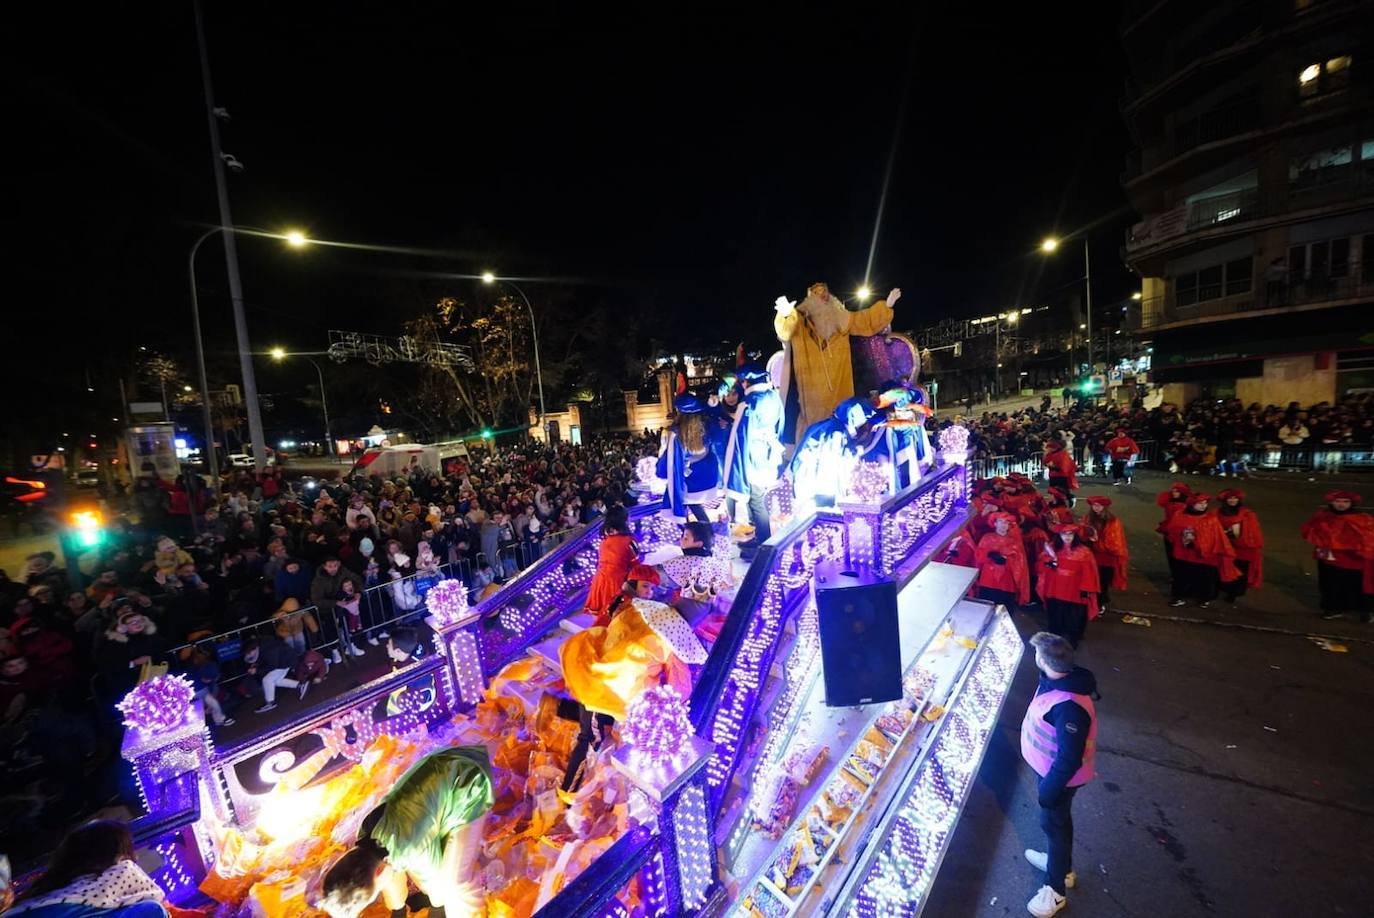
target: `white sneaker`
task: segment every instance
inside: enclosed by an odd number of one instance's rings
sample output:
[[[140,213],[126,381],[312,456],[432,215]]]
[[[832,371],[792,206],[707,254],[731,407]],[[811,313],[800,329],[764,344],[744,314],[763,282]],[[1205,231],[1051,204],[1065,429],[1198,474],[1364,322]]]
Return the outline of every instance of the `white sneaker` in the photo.
[[[369,645],[374,646],[378,646],[378,641],[376,637],[369,635],[366,640]]]
[[[1037,851],[1033,849],[1026,849],[1024,852],[1025,859],[1034,867],[1043,873],[1047,870],[1048,857],[1047,852]],[[1065,882],[1066,888],[1074,888],[1076,881],[1076,876],[1074,872],[1070,871],[1065,878]]]
[[[331,657],[332,663],[337,664],[342,664],[342,657],[337,649],[333,649],[331,652]]]
[[[358,657],[361,656],[365,656],[365,652],[355,645],[350,644],[348,652],[352,656]]]
[[[1027,903],[1027,911],[1038,918],[1049,918],[1057,913],[1067,905],[1067,898],[1057,893],[1050,886],[1046,885],[1041,887],[1034,897]]]
[[[381,630],[376,633],[376,637],[379,639],[384,640],[390,637],[389,632],[385,630]]]

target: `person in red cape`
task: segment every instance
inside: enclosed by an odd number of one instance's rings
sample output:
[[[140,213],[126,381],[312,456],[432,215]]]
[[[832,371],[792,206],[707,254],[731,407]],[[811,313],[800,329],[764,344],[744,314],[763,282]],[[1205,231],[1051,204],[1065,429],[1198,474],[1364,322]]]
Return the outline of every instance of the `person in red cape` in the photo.
[[[1124,427],[1117,427],[1115,436],[1106,442],[1105,447],[1111,461],[1111,469],[1114,487],[1124,483],[1128,485],[1132,484],[1132,475],[1134,460],[1141,452],[1140,447],[1135,440],[1131,438]]]
[[[1127,589],[1127,570],[1129,556],[1123,523],[1108,509],[1113,502],[1105,496],[1094,496],[1087,499],[1089,510],[1082,519],[1082,539],[1096,558],[1100,583],[1099,606],[1105,612],[1110,604],[1112,588],[1120,591]]]
[[[990,514],[994,529],[978,541],[974,561],[980,572],[976,581],[978,598],[1005,605],[1010,610],[1029,601],[1030,593],[1029,574],[1021,536],[1016,527],[1016,517],[1009,513],[1000,511]]]
[[[1003,510],[1001,499],[987,498],[981,504],[977,513],[968,522],[965,526],[975,543],[994,529],[991,517],[994,513]]]
[[[1049,484],[1062,490],[1068,494],[1071,506],[1073,492],[1080,487],[1076,474],[1078,469],[1076,464],[1065,448],[1065,444],[1059,440],[1051,440],[1047,445],[1047,450],[1043,458],[1043,464],[1049,471]]]
[[[1038,580],[1037,563],[1045,545],[1050,541],[1049,535],[1043,527],[1040,517],[1035,514],[1023,514],[1019,525],[1030,576],[1031,590],[1030,604],[1038,603],[1038,592],[1036,586]]]
[[[1043,511],[1043,503],[1033,483],[1026,476],[1014,472],[1008,479],[1011,486],[1002,501],[1004,507],[1008,512],[1023,515],[1028,508],[1038,513]]]
[[[1167,490],[1158,494],[1155,503],[1162,509],[1164,516],[1155,531],[1163,536],[1164,548],[1171,579],[1177,579],[1176,566],[1171,543],[1166,531],[1168,525],[1173,516],[1187,508],[1191,491],[1186,484],[1177,481]]]
[[[1190,495],[1188,508],[1173,515],[1165,527],[1175,562],[1171,606],[1182,606],[1190,599],[1196,600],[1201,608],[1207,608],[1218,593],[1220,583],[1235,580],[1238,574],[1234,564],[1235,551],[1214,510],[1210,509],[1211,495],[1197,493]]]
[[[1059,487],[1049,487],[1048,492],[1048,500],[1043,514],[1043,518],[1047,528],[1052,529],[1055,525],[1076,522],[1076,519],[1070,507],[1071,495]]]
[[[976,567],[976,548],[978,540],[973,534],[970,523],[962,527],[938,555],[937,560],[950,564],[967,567]]]
[[[1327,506],[1317,511],[1301,528],[1301,536],[1314,546],[1314,555],[1318,564],[1318,579],[1322,619],[1334,619],[1348,613],[1359,613],[1362,622],[1370,623],[1369,595],[1374,592],[1374,517],[1354,509],[1361,499],[1360,494],[1339,490],[1325,494]]]
[[[1046,608],[1048,630],[1065,638],[1076,648],[1082,639],[1088,622],[1098,616],[1097,596],[1100,586],[1097,564],[1092,552],[1079,541],[1080,524],[1073,522],[1054,525],[1053,530],[1059,542],[1044,545],[1037,560],[1037,590]]]
[[[585,606],[586,610],[599,616],[606,615],[612,602],[620,595],[631,568],[639,560],[639,547],[631,535],[627,511],[622,507],[616,506],[608,509],[603,523],[602,538],[598,551],[597,569],[591,582]]]
[[[1263,581],[1263,532],[1257,516],[1249,507],[1243,506],[1244,492],[1236,488],[1220,491],[1218,497],[1221,502],[1218,512],[1218,517],[1235,551],[1235,566],[1241,576],[1221,584],[1221,593],[1226,600],[1233,604],[1250,589],[1259,588]]]

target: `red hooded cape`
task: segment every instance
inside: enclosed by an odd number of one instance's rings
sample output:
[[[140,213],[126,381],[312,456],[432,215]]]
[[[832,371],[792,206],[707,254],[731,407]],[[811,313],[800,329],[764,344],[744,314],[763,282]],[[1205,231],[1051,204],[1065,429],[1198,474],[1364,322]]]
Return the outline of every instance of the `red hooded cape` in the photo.
[[[1111,588],[1119,591],[1127,589],[1127,572],[1129,555],[1123,525],[1115,516],[1108,517],[1104,524],[1090,509],[1081,519],[1084,542],[1092,552],[1099,566],[1112,568]]]
[[[1029,603],[1030,595],[1029,573],[1020,534],[1014,530],[1005,535],[1000,535],[993,531],[982,537],[978,542],[975,555],[975,563],[979,570],[977,585],[1010,592],[1016,595],[1018,604]],[[1006,558],[1006,564],[997,564],[988,556],[996,550]]]
[[[1263,556],[1264,538],[1257,515],[1247,507],[1241,506],[1235,515],[1218,514],[1218,518],[1231,541],[1235,552],[1236,559],[1248,562],[1248,568],[1246,578],[1248,587],[1252,589],[1260,587],[1263,582]],[[1233,534],[1232,526],[1239,525],[1239,534]]]
[[[1238,578],[1239,572],[1234,565],[1235,551],[1213,509],[1198,515],[1186,512],[1176,513],[1165,525],[1165,535],[1169,539],[1175,559],[1186,562],[1212,565],[1217,568],[1221,582],[1228,582]],[[1194,536],[1192,544],[1188,545],[1183,542],[1183,534],[1186,529],[1192,529]]]

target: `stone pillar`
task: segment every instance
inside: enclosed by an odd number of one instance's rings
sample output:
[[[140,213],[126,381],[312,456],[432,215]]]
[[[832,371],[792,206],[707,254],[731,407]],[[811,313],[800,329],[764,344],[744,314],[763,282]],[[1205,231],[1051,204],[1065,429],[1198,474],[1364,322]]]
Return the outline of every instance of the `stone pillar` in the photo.
[[[637,423],[638,395],[637,390],[630,390],[622,390],[625,402],[626,412],[626,427],[633,432],[638,430]]]

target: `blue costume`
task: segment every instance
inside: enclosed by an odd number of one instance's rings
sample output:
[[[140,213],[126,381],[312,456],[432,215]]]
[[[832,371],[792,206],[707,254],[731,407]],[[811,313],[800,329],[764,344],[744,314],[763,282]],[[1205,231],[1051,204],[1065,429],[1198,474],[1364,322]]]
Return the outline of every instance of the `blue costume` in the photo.
[[[680,429],[684,423],[703,423],[701,403],[693,395],[685,394],[674,400],[674,407],[678,416],[677,422],[667,430],[657,465],[657,476],[667,482],[661,513],[677,522],[686,522],[689,510],[696,519],[708,522],[708,517],[702,504],[717,499],[720,482],[720,468],[715,455],[710,448],[708,438],[704,433],[702,450],[695,453],[689,452],[683,444]]]
[[[920,479],[923,469],[931,464],[934,457],[924,425],[925,417],[930,414],[924,390],[897,382],[883,383],[877,402],[878,409],[915,413],[915,423],[910,425],[897,425],[876,429],[864,443],[862,459],[869,462],[887,461],[891,464],[893,477],[888,493],[895,493]]]
[[[851,398],[840,402],[831,417],[814,423],[804,431],[790,466],[797,503],[803,505],[814,502],[817,506],[830,506],[847,488],[854,463],[859,461],[864,445],[858,438],[860,429],[879,417],[879,411],[865,398]]]
[[[778,481],[783,460],[781,437],[784,419],[783,404],[766,370],[757,364],[747,364],[739,369],[738,378],[744,394],[734,416],[724,460],[724,478],[727,498],[733,501],[748,500],[750,520],[755,530],[753,540],[741,548],[747,553],[750,545],[766,541],[771,535],[771,525],[764,498]]]

